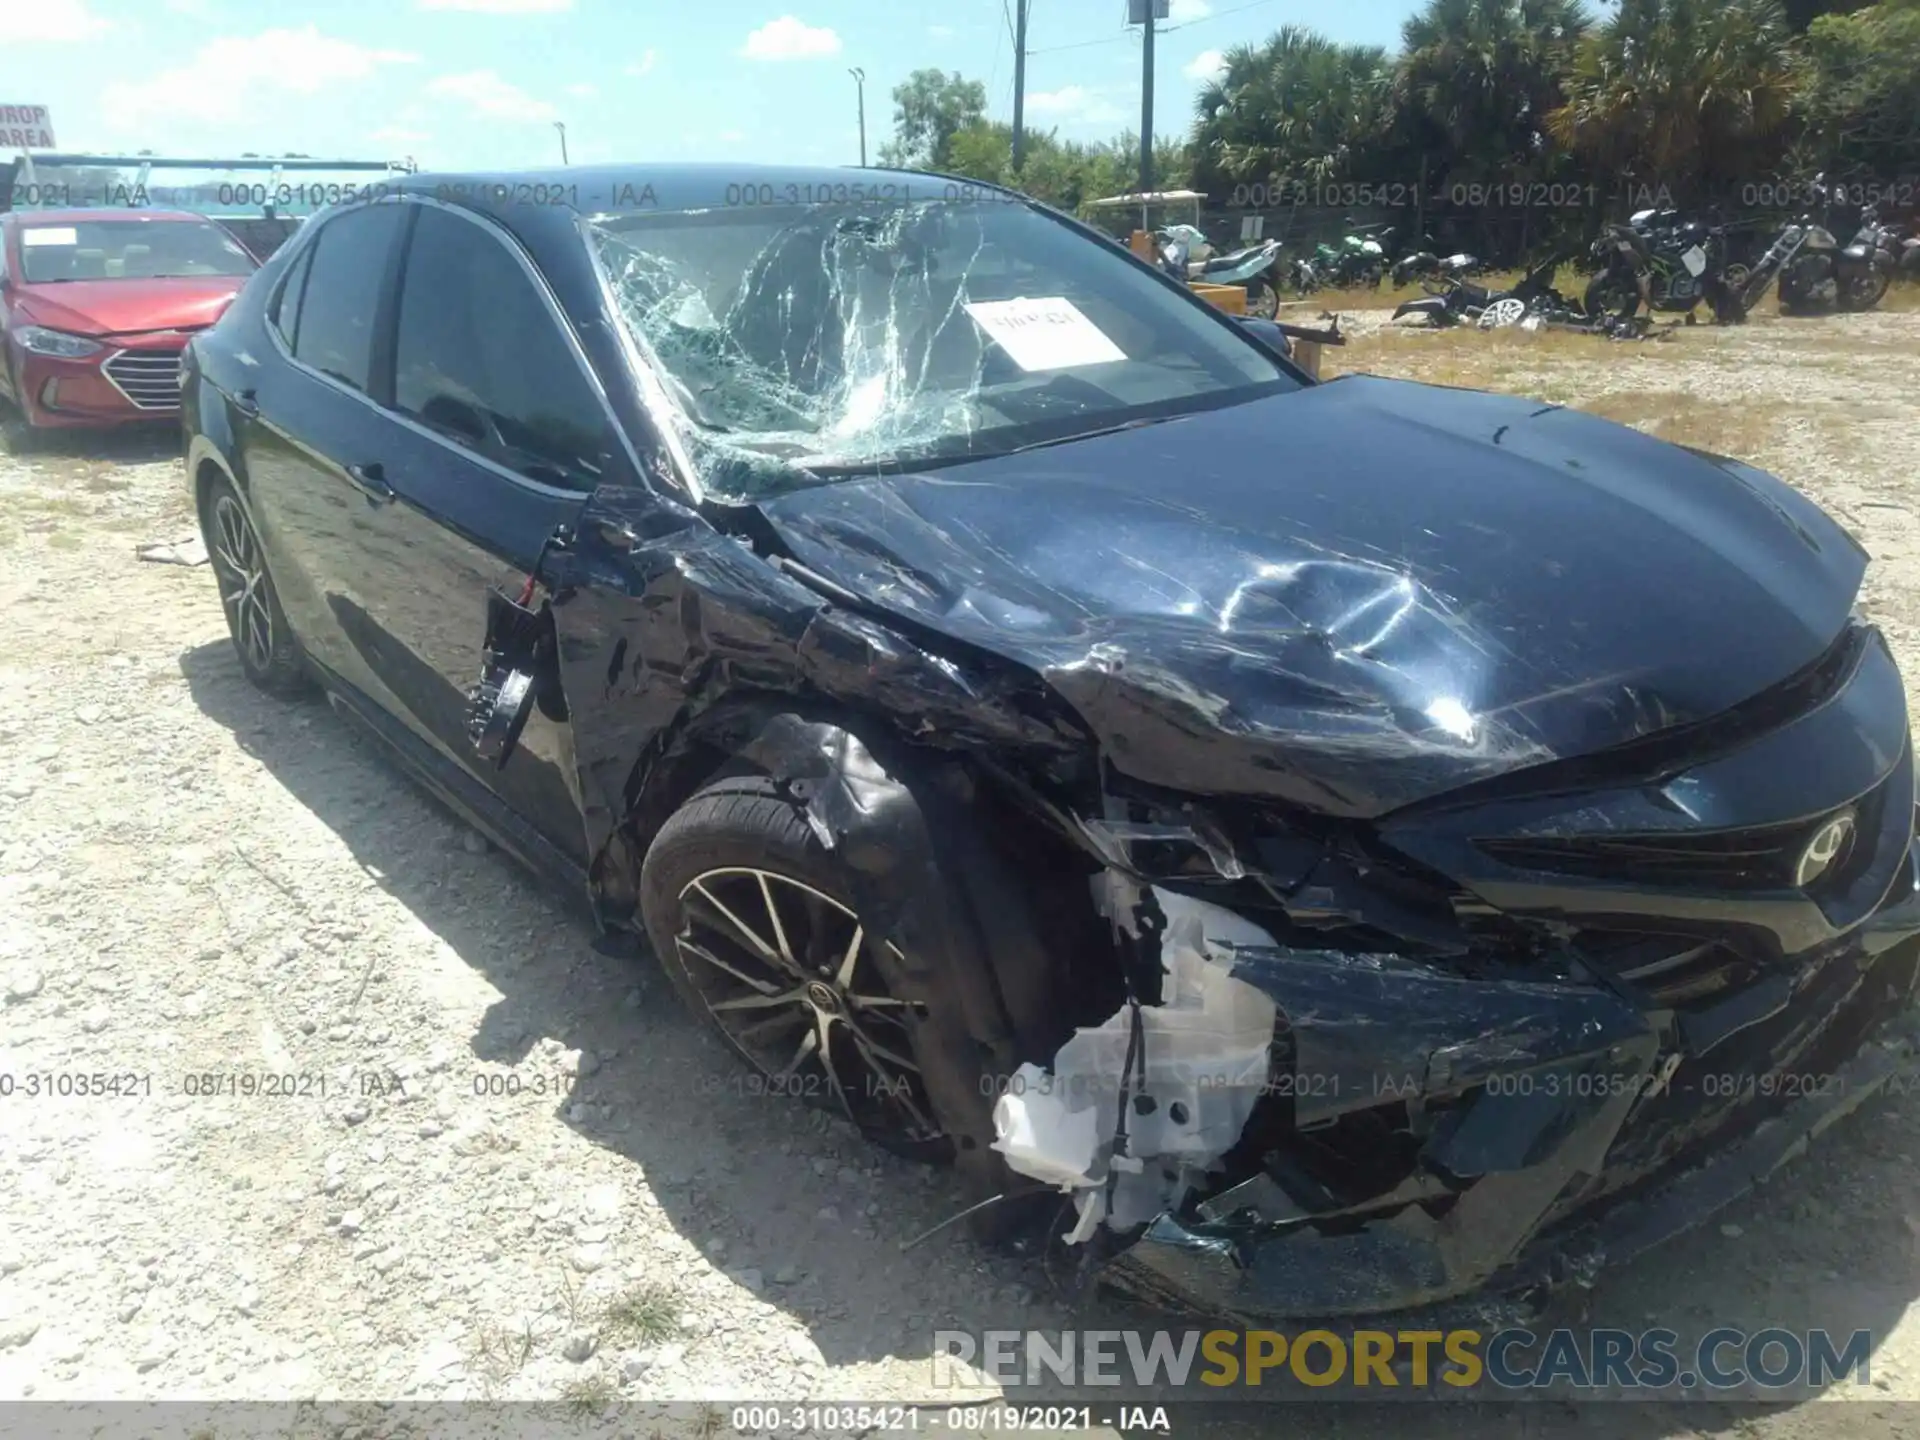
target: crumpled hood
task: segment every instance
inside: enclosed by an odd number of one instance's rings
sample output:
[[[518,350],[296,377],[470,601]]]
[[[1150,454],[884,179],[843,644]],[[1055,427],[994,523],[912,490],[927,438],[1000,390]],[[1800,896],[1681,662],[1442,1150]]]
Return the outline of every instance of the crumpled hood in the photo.
[[[99,336],[179,329],[196,330],[215,324],[244,285],[248,276],[80,280],[30,286],[21,303],[22,314],[29,322],[76,334]]]
[[[1722,711],[1788,676],[1820,654],[1844,624],[1868,557],[1826,514],[1778,480],[1737,462],[1717,461],[1578,412],[1523,399],[1356,376],[1282,396],[1100,438],[927,472],[821,486],[767,501],[762,509],[802,562],[879,606],[1035,670],[1088,721],[1116,767],[1143,780],[1203,793],[1274,796],[1332,813],[1371,816],[1494,774],[1607,747]]]

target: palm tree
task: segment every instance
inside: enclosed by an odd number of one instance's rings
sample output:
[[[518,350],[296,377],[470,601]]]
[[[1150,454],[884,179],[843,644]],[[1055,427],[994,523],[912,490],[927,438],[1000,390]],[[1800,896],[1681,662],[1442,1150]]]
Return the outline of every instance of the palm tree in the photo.
[[[1391,63],[1383,48],[1340,44],[1303,27],[1286,26],[1259,46],[1238,45],[1227,53],[1222,74],[1202,88],[1196,102],[1194,141],[1196,177],[1211,183],[1292,182],[1303,185],[1326,180],[1371,178],[1392,120]]]
[[[1599,169],[1631,178],[1636,187],[1666,188],[1677,194],[1767,172],[1784,141],[1797,79],[1797,59],[1779,0],[1621,0],[1618,11],[1580,45],[1567,84],[1567,102],[1547,118],[1549,133]]]
[[[1533,178],[1548,155],[1545,118],[1564,103],[1560,82],[1591,22],[1577,0],[1433,0],[1403,26],[1404,55],[1397,80],[1400,104],[1424,117],[1443,140],[1453,169],[1470,178]]]

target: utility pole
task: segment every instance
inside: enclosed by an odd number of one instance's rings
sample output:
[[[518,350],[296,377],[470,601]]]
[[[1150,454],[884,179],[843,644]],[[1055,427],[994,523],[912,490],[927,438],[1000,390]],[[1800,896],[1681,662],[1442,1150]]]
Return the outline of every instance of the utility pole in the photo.
[[[1147,0],[1144,6],[1142,96],[1142,113],[1140,143],[1139,188],[1142,195],[1151,193],[1153,186],[1153,116],[1155,49],[1155,11],[1164,0]]]
[[[566,127],[563,121],[554,121],[554,126],[558,132],[563,166],[567,166],[569,162],[566,142]]]
[[[850,67],[848,73],[856,80],[858,115],[860,166],[864,168],[867,163],[864,117],[864,70],[859,67]]]
[[[1014,82],[1011,161],[1014,173],[1017,178],[1023,165],[1024,148],[1024,80],[1029,0],[1015,0]]]

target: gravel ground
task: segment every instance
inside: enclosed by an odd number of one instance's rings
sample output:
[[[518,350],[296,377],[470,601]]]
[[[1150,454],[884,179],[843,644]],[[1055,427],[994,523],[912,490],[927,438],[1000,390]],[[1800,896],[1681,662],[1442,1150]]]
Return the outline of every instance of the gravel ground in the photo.
[[[240,678],[208,570],[136,562],[135,546],[191,530],[172,437],[81,441],[0,467],[0,694],[0,1070],[17,1077],[0,1110],[0,1399],[927,1398],[933,1331],[1070,1322],[1034,1267],[948,1232],[905,1254],[899,1247],[956,1208],[949,1180],[882,1155],[824,1117],[748,1093],[736,1063],[678,1010],[650,962],[597,952],[589,926],[407,784],[320,703],[276,703]],[[1855,1435],[1919,1432],[1920,1325],[1907,1317],[1920,1281],[1920,1102],[1884,1097],[1835,1129],[1807,1162],[1695,1238],[1608,1277],[1591,1299],[1593,1324],[1871,1329],[1874,1383],[1798,1407],[1536,1407],[1290,1414],[1288,1428],[1357,1435],[1536,1433]],[[1920,676],[1920,515],[1909,487],[1920,470],[1920,314],[1688,333],[1656,360],[1603,344],[1545,368],[1584,367],[1593,395],[1658,390],[1776,416],[1749,455],[1803,484],[1858,532],[1876,556],[1866,595],[1911,676]],[[124,1076],[119,1096],[26,1096],[25,1076],[52,1072]],[[1220,1409],[1194,1426],[1220,1435],[1270,1432],[1273,1418]],[[1099,1299],[1071,1324],[1129,1313]],[[1484,336],[1426,340],[1467,353]]]

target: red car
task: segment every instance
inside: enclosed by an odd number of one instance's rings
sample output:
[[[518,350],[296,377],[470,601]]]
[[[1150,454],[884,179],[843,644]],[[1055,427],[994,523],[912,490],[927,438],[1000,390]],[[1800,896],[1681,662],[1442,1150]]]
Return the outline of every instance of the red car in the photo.
[[[75,210],[0,213],[0,426],[14,449],[31,442],[36,432],[51,428],[102,427],[177,419],[179,355],[193,335],[216,322],[258,264],[225,229],[205,217],[186,212]]]

